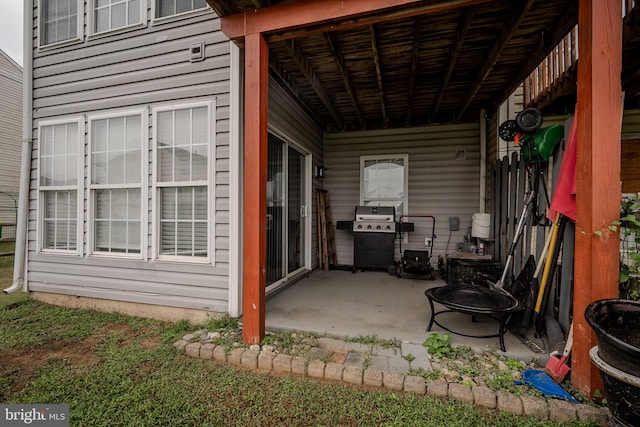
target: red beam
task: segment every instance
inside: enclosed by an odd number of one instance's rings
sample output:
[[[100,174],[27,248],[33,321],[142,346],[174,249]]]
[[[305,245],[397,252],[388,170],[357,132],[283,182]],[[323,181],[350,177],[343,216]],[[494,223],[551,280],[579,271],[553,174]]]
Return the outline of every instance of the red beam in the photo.
[[[597,343],[594,333],[585,321],[584,312],[588,304],[599,299],[618,297],[619,245],[619,233],[610,231],[607,227],[619,218],[620,201],[621,101],[622,14],[620,0],[579,0],[579,45],[577,126],[576,215],[574,306],[574,339],[571,382],[577,389],[592,397],[596,389],[603,390],[597,369],[592,366],[588,352]],[[600,229],[602,236],[595,234]]]
[[[266,273],[266,191],[267,169],[267,143],[268,139],[267,122],[268,100],[268,46],[262,34],[250,34],[245,39],[245,57],[244,164],[244,207],[243,324],[243,341],[248,344],[258,344],[265,335],[265,295]]]
[[[267,34],[277,32],[296,30],[304,28],[310,32],[309,27],[314,27],[315,31],[330,31],[331,26],[320,29],[316,27],[346,19],[354,19],[375,13],[377,17],[370,17],[366,20],[353,21],[350,26],[368,25],[390,19],[399,19],[426,13],[432,13],[484,3],[491,0],[459,0],[437,1],[395,0],[300,0],[228,16],[221,17],[221,31],[231,39],[241,38],[249,34],[258,33]],[[393,8],[403,8],[400,10],[393,10]]]

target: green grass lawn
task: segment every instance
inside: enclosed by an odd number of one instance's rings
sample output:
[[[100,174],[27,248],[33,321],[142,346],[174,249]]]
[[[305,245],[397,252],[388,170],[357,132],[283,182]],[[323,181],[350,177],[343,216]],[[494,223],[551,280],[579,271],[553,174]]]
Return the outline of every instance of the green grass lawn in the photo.
[[[495,411],[479,411],[470,406],[446,400],[437,400],[422,396],[315,381],[304,378],[241,370],[209,360],[189,358],[177,352],[171,343],[194,328],[185,323],[171,324],[115,314],[108,314],[49,306],[27,299],[23,293],[0,296],[0,399],[1,403],[70,404],[72,426],[424,426],[520,426],[559,425]]]
[[[5,288],[11,286],[13,278],[13,272],[14,256],[2,256],[0,259],[0,288],[4,289]],[[0,242],[0,253],[7,253],[15,251],[15,242]]]

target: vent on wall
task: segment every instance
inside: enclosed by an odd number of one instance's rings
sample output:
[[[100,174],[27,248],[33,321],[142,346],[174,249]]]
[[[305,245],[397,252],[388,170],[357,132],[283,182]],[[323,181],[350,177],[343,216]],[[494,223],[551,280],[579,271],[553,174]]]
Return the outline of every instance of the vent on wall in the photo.
[[[204,60],[204,43],[205,42],[201,41],[199,42],[195,42],[190,45],[190,61],[192,62],[196,62]]]

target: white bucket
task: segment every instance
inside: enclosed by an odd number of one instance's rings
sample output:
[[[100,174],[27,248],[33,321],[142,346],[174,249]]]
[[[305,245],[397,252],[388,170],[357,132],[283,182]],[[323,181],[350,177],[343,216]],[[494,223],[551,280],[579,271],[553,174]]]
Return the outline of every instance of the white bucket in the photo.
[[[490,214],[486,213],[476,213],[472,215],[472,229],[471,236],[482,239],[488,239],[490,236]]]

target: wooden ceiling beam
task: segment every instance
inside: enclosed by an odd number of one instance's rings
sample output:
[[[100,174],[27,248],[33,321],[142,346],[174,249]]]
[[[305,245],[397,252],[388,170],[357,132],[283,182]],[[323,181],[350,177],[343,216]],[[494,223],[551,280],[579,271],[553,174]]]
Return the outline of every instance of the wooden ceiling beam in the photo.
[[[476,7],[472,6],[464,9],[462,13],[460,24],[457,31],[457,37],[456,44],[452,47],[444,77],[433,109],[433,116],[437,115],[452,74],[455,68],[456,63],[472,21],[473,17],[475,13]]]
[[[386,107],[384,91],[382,74],[381,70],[377,39],[374,27],[369,25],[371,41],[372,52],[375,65],[377,78],[380,101],[381,105],[381,109],[383,125],[386,128],[388,124],[388,117],[386,111]]]
[[[419,16],[414,19],[414,35],[412,45],[412,57],[409,81],[409,88],[407,96],[407,112],[406,125],[410,127],[412,117],[415,94],[415,90],[416,84],[420,42],[421,36],[421,17]]]
[[[526,14],[534,2],[534,0],[528,0],[523,2],[514,2],[515,6],[513,12],[505,23],[501,33],[492,47],[480,69],[478,76],[472,85],[470,91],[466,94],[464,103],[458,113],[458,118],[464,114],[480,88],[485,80],[488,76],[520,25]]]
[[[365,130],[366,124],[353,87],[349,73],[343,58],[339,50],[334,36],[330,33],[325,33],[325,39],[331,51],[334,61],[335,61],[342,78],[346,90],[351,100],[354,109],[359,121],[360,127]]]
[[[495,99],[491,109],[495,111],[531,73],[557,44],[577,25],[578,17],[578,1],[574,0],[564,11],[563,15],[556,20],[556,25],[553,26],[551,33],[541,35],[541,39],[537,49],[530,54],[526,63],[519,67],[519,71],[514,74],[513,79],[509,82],[505,82],[504,89]]]
[[[299,0],[230,15],[225,1],[219,0],[206,0],[221,17],[221,31],[232,40],[240,39],[249,34],[256,33],[271,34],[279,32],[279,36],[270,38],[270,42],[322,32],[348,29],[392,20],[396,20],[424,14],[434,13],[477,4],[487,3],[494,0],[449,0],[433,1],[401,0],[348,0]]]
[[[304,56],[301,50],[295,41],[296,40],[288,40],[283,42],[288,52],[320,99],[340,129],[344,129],[345,125],[344,120],[327,93],[312,67]]]

